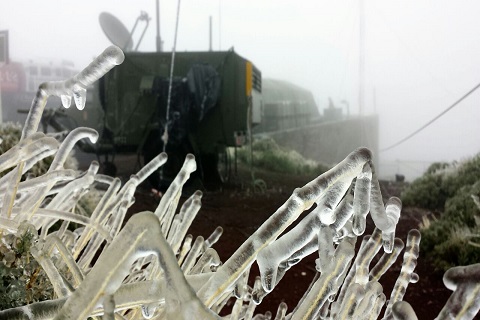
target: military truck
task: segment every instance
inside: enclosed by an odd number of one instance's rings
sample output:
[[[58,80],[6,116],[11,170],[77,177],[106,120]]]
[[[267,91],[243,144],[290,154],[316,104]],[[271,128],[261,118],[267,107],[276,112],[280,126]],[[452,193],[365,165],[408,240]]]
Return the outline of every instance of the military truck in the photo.
[[[226,147],[239,147],[246,143],[248,130],[262,120],[262,87],[261,72],[248,60],[240,56],[234,50],[213,52],[177,52],[174,56],[173,77],[170,76],[172,56],[171,52],[126,52],[124,62],[113,69],[88,90],[87,106],[81,111],[71,108],[64,110],[64,117],[56,117],[58,130],[82,126],[94,127],[100,134],[100,140],[95,144],[84,143],[82,149],[87,152],[93,152],[106,158],[105,167],[108,173],[113,173],[114,164],[108,159],[118,153],[133,152],[143,156],[145,163],[165,149],[170,159],[162,172],[166,184],[174,177],[180,168],[187,153],[193,153],[197,160],[197,176],[208,185],[214,185],[229,179],[231,159],[226,151]],[[160,179],[158,175],[149,180],[155,185],[160,185]],[[162,139],[166,129],[168,134],[168,140]]]

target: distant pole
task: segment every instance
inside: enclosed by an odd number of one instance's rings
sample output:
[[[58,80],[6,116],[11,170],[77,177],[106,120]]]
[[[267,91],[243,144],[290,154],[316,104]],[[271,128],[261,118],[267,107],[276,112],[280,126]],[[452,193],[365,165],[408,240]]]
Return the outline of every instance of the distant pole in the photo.
[[[160,34],[160,9],[159,0],[156,0],[156,25],[157,29],[156,44],[156,51],[158,52],[162,52],[162,42]]]
[[[212,51],[212,16],[210,16],[209,19],[209,51]]]
[[[222,46],[221,39],[221,7],[221,0],[219,0],[218,7],[218,28],[219,46],[219,51],[221,51],[221,44]]]
[[[364,10],[364,0],[360,0],[359,3],[359,97],[358,95],[359,101],[359,113],[362,117],[364,113],[364,101],[365,79],[365,42],[364,35],[365,31]]]

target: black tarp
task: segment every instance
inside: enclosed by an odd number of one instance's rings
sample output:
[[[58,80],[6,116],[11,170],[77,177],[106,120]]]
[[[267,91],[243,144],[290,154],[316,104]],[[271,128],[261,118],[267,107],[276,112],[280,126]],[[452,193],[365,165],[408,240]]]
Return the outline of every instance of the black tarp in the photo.
[[[181,143],[188,133],[194,131],[198,123],[200,123],[208,112],[214,108],[217,103],[220,92],[220,77],[215,68],[208,64],[193,64],[185,77],[173,77],[172,82],[171,99],[170,104],[168,122],[169,143],[176,144]],[[154,78],[152,92],[157,95],[157,103],[159,122],[164,129],[167,121],[166,114],[168,99],[168,90],[170,83],[169,78],[159,76]]]

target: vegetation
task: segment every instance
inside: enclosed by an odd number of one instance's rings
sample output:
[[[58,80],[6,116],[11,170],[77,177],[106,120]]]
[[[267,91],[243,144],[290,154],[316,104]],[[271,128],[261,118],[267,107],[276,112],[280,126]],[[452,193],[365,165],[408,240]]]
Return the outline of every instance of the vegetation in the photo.
[[[312,175],[318,175],[325,172],[330,169],[327,165],[311,160],[305,158],[297,152],[293,150],[288,150],[279,146],[272,138],[263,138],[254,141],[252,145],[253,165],[256,168],[267,169],[274,172],[279,172],[289,174]],[[246,146],[238,150],[238,159],[245,164],[249,164],[250,162],[251,151],[249,146]]]
[[[0,147],[0,154],[3,154],[14,146],[17,145],[20,139],[22,131],[22,125],[19,123],[7,122],[5,123],[0,123],[0,136],[1,140]],[[48,168],[53,160],[53,156],[49,156],[38,162],[29,170],[29,176],[36,177],[42,175],[47,172]],[[64,167],[67,169],[78,169],[78,164],[77,160],[73,156],[69,156],[65,162]],[[9,171],[3,171],[0,176],[2,176]]]
[[[471,264],[480,262],[480,248],[476,245],[475,238],[480,235],[480,212],[479,203],[474,201],[480,194],[480,155],[461,163],[436,163],[431,166],[424,175],[413,182],[402,194],[403,205],[416,206],[440,212],[439,218],[429,223],[427,227],[422,230],[421,250],[426,258],[430,260],[436,269],[444,271],[453,266]]]
[[[0,236],[0,303],[0,310],[22,306],[34,302],[48,300],[54,298],[54,291],[50,281],[42,267],[38,263],[31,254],[30,249],[36,236],[36,230],[32,227],[34,232],[30,229],[26,228],[23,233],[19,232],[17,235],[9,234]]]
[[[36,236],[36,229],[34,234],[27,228],[24,232],[16,235],[12,234],[0,234],[0,310],[12,308],[25,305],[30,303],[52,299],[54,295],[54,290],[44,270],[33,257],[30,252],[31,245]],[[7,151],[18,143],[21,136],[22,126],[17,123],[8,122],[0,124],[0,137],[3,141],[0,145],[0,155]],[[93,188],[78,201],[75,212],[82,215],[90,216],[104,192]],[[47,172],[53,159],[53,155],[40,161],[28,172],[29,176],[40,176]],[[64,166],[71,169],[77,169],[78,163],[74,157],[68,156]],[[79,226],[75,223],[70,223],[69,229],[74,229]],[[61,224],[58,223],[52,227],[52,230],[58,229]],[[8,172],[4,171],[2,175]]]

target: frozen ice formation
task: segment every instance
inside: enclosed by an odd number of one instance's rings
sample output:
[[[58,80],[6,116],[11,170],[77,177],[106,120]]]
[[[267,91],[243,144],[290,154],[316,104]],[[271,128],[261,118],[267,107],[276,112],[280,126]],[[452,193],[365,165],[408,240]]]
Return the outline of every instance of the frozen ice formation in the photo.
[[[87,138],[95,142],[99,136],[93,129],[76,128],[63,141],[36,131],[48,96],[59,95],[64,106],[69,108],[72,98],[79,109],[84,108],[87,86],[124,60],[120,48],[113,46],[108,48],[83,71],[67,81],[41,84],[34,99],[19,144],[0,156],[0,171],[6,172],[0,179],[0,236],[33,234],[35,239],[30,248],[31,254],[45,272],[55,293],[53,299],[6,310],[0,311],[0,319],[99,319],[277,319],[417,319],[414,310],[403,298],[408,285],[417,282],[419,277],[414,271],[419,253],[420,232],[416,230],[410,230],[405,244],[394,235],[402,207],[400,199],[392,197],[384,205],[370,150],[363,148],[355,150],[336,166],[295,191],[238,249],[234,254],[223,261],[214,248],[224,230],[219,226],[210,236],[193,238],[187,231],[201,207],[202,192],[197,191],[178,208],[182,187],[196,168],[194,156],[188,155],[180,171],[154,211],[137,213],[123,227],[126,211],[135,201],[134,194],[138,185],[167,161],[166,153],[161,153],[123,185],[119,178],[111,178],[98,173],[99,164],[93,161],[86,173],[63,169],[65,158],[79,140]],[[480,264],[453,268],[445,274],[444,284],[454,292],[437,319],[473,319],[480,309]],[[256,307],[276,286],[290,268],[312,253],[318,255],[315,266],[317,273],[310,287],[295,307],[280,303],[275,313],[255,314]],[[106,190],[89,217],[73,213],[78,201],[96,184],[104,184]],[[403,261],[398,279],[388,300],[379,281],[403,251]],[[48,171],[42,176],[25,180],[21,177],[38,161],[50,155],[56,155]],[[365,233],[367,217],[369,213],[376,227],[371,235],[363,237],[359,251],[355,253],[357,238]],[[251,282],[250,268],[256,261],[261,274]],[[68,227],[72,222],[80,226],[72,232]],[[307,211],[305,217],[299,221],[300,216]]]

